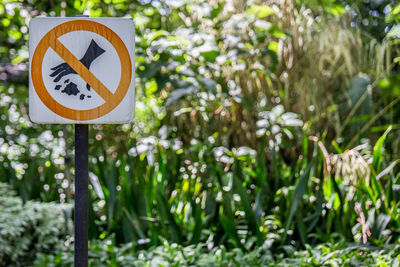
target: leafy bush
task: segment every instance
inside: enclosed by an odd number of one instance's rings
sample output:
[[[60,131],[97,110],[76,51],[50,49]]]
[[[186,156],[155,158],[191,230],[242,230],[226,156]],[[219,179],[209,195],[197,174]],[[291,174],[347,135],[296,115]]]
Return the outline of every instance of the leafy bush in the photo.
[[[183,246],[164,241],[162,245],[145,250],[136,250],[131,242],[119,248],[111,239],[91,242],[89,249],[89,266],[103,267],[130,266],[141,267],[160,266],[164,267],[171,266],[199,266],[203,267],[232,266],[343,266],[386,266],[390,264],[397,266],[400,262],[400,246],[389,246],[383,248],[346,243],[342,237],[338,242],[321,244],[313,247],[307,245],[306,250],[296,251],[292,246],[285,246],[281,252],[273,254],[266,247],[260,247],[249,252],[245,252],[238,248],[229,251],[223,246],[208,248],[211,244],[200,243],[195,245]],[[73,265],[73,252],[71,248],[61,251],[54,255],[40,253],[35,261],[34,266],[65,267]]]
[[[62,244],[65,237],[68,226],[65,211],[68,207],[64,205],[60,205],[52,203],[44,203],[29,201],[24,204],[20,198],[14,196],[14,192],[6,185],[0,183],[0,266],[25,266],[26,263],[32,262],[38,252],[46,253],[56,251]]]

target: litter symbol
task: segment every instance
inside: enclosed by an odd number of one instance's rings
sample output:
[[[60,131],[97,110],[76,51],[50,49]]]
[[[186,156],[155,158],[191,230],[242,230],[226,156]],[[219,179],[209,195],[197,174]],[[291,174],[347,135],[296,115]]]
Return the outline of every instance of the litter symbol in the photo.
[[[77,121],[85,121],[99,118],[109,113],[119,105],[127,93],[131,83],[132,77],[132,64],[130,55],[124,43],[118,35],[112,30],[103,24],[90,20],[75,20],[77,19],[58,24],[41,38],[34,51],[31,62],[31,76],[33,87],[41,101],[52,111],[58,115],[64,118]],[[119,80],[117,89],[113,92],[106,87],[90,70],[92,63],[97,60],[101,60],[102,55],[106,53],[105,49],[99,46],[99,44],[92,38],[88,47],[82,48],[83,57],[79,60],[59,39],[62,35],[77,31],[86,31],[94,33],[107,40],[115,50],[118,56],[121,66],[121,73],[120,77],[110,77],[114,80]],[[50,47],[64,62],[54,66],[49,66],[51,71],[49,76],[56,85],[50,89],[67,95],[71,97],[79,95],[79,99],[92,98],[89,93],[97,93],[105,102],[94,108],[85,110],[72,109],[56,101],[50,94],[44,83],[44,78],[42,70],[43,60],[46,53]],[[86,93],[73,82],[68,79],[62,82],[62,78],[73,77],[69,75],[79,75],[86,83]]]
[[[94,60],[105,52],[104,48],[103,50],[92,38],[91,42],[84,55],[80,61],[86,68],[90,70],[90,65]],[[58,82],[62,78],[67,75],[72,74],[78,74],[66,63],[62,63],[50,69],[53,71],[50,75],[50,77],[55,77],[53,82]],[[61,92],[68,95],[72,95],[76,96],[80,91],[75,83],[71,82],[68,84],[69,80],[67,80],[63,83],[68,83],[65,87]],[[80,94],[80,100],[84,100],[86,94]],[[61,87],[61,85],[56,85],[55,90],[59,90]],[[86,89],[90,91],[90,86],[87,82]],[[91,98],[91,95],[87,95],[88,98]]]
[[[90,44],[83,57],[80,61],[86,68],[90,69],[90,66],[93,61],[98,57],[106,51],[103,49],[92,39]],[[58,82],[61,78],[69,74],[76,74],[76,72],[66,63],[62,63],[50,69],[54,72],[49,76],[54,77],[55,77],[54,82]],[[90,90],[90,88],[89,84],[86,85],[87,89]]]

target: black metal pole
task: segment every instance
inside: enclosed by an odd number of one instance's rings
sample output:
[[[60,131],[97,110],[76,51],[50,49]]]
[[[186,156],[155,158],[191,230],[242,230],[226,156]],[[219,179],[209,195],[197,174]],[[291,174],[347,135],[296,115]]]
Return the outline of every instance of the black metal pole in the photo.
[[[75,127],[75,198],[74,221],[74,267],[88,267],[88,124],[76,124]]]

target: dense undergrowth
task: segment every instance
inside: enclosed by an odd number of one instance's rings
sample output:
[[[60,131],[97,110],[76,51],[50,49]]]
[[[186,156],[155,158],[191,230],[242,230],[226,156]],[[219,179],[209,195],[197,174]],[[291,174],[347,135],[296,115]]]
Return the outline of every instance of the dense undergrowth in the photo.
[[[30,201],[23,203],[20,197],[16,196],[14,191],[7,185],[0,183],[0,266],[26,266],[32,263],[36,258],[38,253],[46,253],[53,254],[59,252],[63,247],[63,243],[72,226],[68,213],[71,213],[71,206],[52,203],[45,203]]]
[[[362,266],[398,266],[400,261],[400,247],[391,245],[381,248],[350,243],[346,243],[343,239],[338,238],[335,243],[320,244],[314,247],[307,245],[306,249],[297,251],[289,246],[283,247],[282,251],[273,253],[265,247],[260,247],[247,253],[237,248],[228,250],[223,245],[208,249],[206,244],[201,243],[189,246],[183,246],[169,243],[165,241],[162,245],[145,250],[134,249],[131,243],[118,248],[111,240],[98,241],[90,243],[89,266],[106,266],[110,267],[127,266],[143,267],[148,266],[229,266],[237,267],[242,266]],[[34,264],[38,267],[45,266],[54,267],[69,266],[73,264],[73,252],[69,250],[52,255],[39,254]]]
[[[90,255],[93,266],[133,265],[151,266],[156,261],[186,265],[238,265],[250,262],[259,265],[369,265],[397,262],[400,223],[399,122],[399,39],[400,5],[390,0],[374,5],[353,1],[326,1],[322,6],[310,1],[178,1],[157,3],[113,1],[27,1],[19,2],[3,0],[0,11],[0,181],[12,186],[19,196],[13,199],[20,217],[40,202],[74,203],[73,129],[71,125],[35,125],[28,118],[27,59],[28,21],[39,14],[72,16],[87,10],[94,16],[131,16],[136,24],[136,120],[130,125],[94,125],[90,127],[90,163],[89,236],[93,240]],[[50,252],[40,247],[36,265],[63,266],[70,264],[72,232],[58,227],[52,229],[66,247]],[[0,243],[0,251],[10,251],[7,261],[34,261],[32,255],[26,259],[9,249],[14,245]],[[22,237],[23,227],[16,232],[1,232],[0,241]],[[7,208],[8,202],[1,202],[1,209]]]

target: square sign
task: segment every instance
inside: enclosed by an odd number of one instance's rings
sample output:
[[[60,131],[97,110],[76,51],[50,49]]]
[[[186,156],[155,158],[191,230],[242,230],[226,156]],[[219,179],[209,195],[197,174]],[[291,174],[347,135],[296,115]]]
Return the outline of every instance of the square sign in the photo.
[[[29,115],[32,122],[51,124],[79,123],[86,124],[128,123],[133,121],[134,117],[135,92],[134,57],[135,53],[134,32],[135,28],[132,20],[127,18],[86,18],[82,17],[66,18],[60,18],[39,17],[31,20],[29,28],[29,53],[30,57],[29,78]]]

